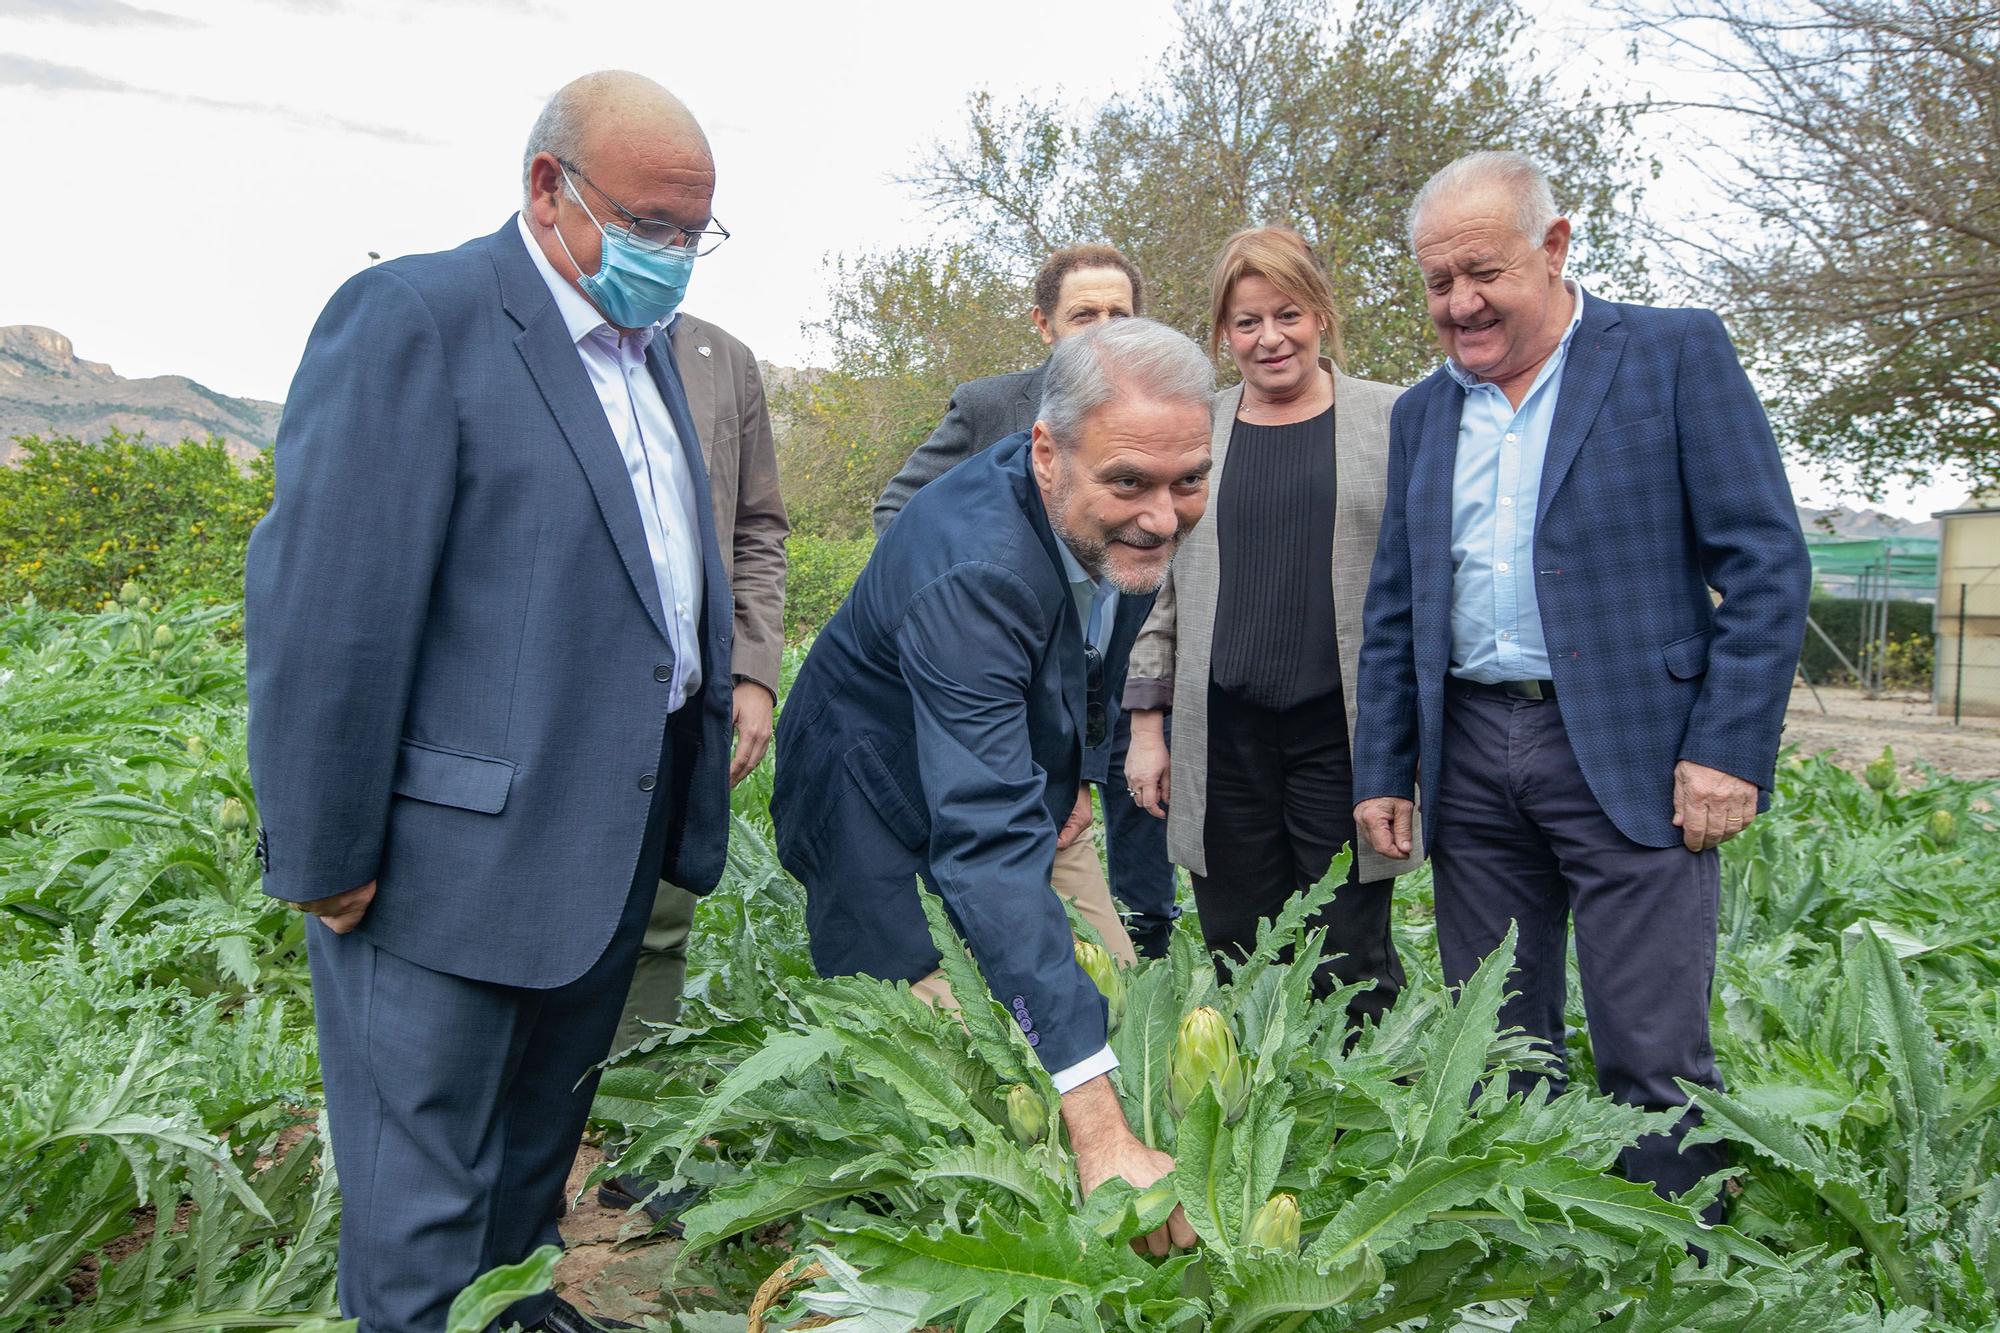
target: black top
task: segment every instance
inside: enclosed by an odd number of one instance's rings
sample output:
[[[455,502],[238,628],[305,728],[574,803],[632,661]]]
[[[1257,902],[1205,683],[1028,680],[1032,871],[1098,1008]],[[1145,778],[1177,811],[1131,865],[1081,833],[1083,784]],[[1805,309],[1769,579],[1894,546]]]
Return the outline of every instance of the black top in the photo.
[[[1308,420],[1274,427],[1236,420],[1215,515],[1220,570],[1211,665],[1213,684],[1246,702],[1280,710],[1318,699],[1342,689],[1331,578],[1336,486],[1332,407]]]

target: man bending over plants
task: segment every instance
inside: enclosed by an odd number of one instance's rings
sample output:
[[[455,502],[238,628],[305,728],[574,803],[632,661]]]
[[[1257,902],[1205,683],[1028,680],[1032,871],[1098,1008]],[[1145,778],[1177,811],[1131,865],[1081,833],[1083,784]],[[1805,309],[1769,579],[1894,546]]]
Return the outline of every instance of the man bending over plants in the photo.
[[[780,719],[773,813],[781,861],[807,887],[810,948],[819,971],[907,981],[926,999],[945,996],[916,881],[938,892],[992,991],[1018,1024],[1055,1083],[1085,1193],[1115,1175],[1143,1189],[1168,1172],[1173,1161],[1132,1135],[1111,1084],[1105,999],[1077,961],[1065,911],[1050,882],[1059,831],[1076,803],[1084,748],[1101,743],[1115,722],[1121,686],[1104,664],[1122,661],[1180,542],[1206,509],[1213,369],[1193,342],[1156,322],[1132,317],[1056,343],[1033,430],[1009,436],[916,493],[883,538],[848,599],[814,644]],[[1156,1254],[1195,1240],[1180,1210],[1146,1241]]]

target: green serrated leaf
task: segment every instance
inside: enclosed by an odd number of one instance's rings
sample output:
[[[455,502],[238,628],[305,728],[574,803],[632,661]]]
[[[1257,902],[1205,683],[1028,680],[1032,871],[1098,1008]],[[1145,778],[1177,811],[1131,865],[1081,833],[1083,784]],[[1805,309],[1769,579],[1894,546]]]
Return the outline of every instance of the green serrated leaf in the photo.
[[[1374,1254],[1363,1249],[1339,1265],[1316,1264],[1300,1256],[1267,1252],[1242,1261],[1228,1280],[1217,1279],[1214,1304],[1216,1313],[1211,1333],[1244,1333],[1269,1328],[1283,1317],[1336,1309],[1372,1295],[1384,1280],[1384,1267]]]
[[[1423,1042],[1425,1067],[1414,1091],[1414,1109],[1405,1120],[1414,1135],[1398,1156],[1406,1166],[1443,1152],[1460,1126],[1466,1121],[1472,1091],[1488,1067],[1488,1057],[1497,1033],[1497,1019],[1514,959],[1517,929],[1512,923],[1501,945],[1485,959]]]
[[[555,1266],[562,1252],[558,1246],[542,1246],[521,1263],[495,1268],[482,1275],[459,1293],[452,1303],[447,1318],[446,1333],[481,1333],[512,1304],[548,1290],[552,1285]]]

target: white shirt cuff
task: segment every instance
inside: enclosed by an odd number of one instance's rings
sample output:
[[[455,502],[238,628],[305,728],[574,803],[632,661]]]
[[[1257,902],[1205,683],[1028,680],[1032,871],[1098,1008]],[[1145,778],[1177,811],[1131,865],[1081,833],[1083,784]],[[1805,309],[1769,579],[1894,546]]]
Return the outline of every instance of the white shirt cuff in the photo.
[[[1107,1045],[1094,1054],[1062,1070],[1052,1073],[1051,1078],[1058,1093],[1064,1094],[1089,1081],[1118,1067],[1118,1060]]]

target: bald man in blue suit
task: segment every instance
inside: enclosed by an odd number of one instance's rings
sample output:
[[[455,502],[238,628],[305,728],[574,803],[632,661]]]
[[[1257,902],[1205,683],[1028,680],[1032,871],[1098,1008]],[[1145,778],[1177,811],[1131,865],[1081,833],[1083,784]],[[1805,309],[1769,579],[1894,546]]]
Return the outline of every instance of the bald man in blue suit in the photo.
[[[367,1333],[442,1330],[453,1297],[482,1272],[559,1241],[564,1186],[660,879],[705,892],[719,880],[726,842],[731,610],[699,442],[663,325],[673,308],[660,287],[620,285],[633,214],[669,245],[700,246],[715,176],[707,141],[683,105],[638,75],[603,73],[561,89],[530,134],[523,209],[493,233],[447,252],[401,258],[359,273],[333,297],[310,337],[278,431],[275,505],[252,536],[246,573],[250,761],[263,827],[264,891],[306,911],[321,1064],[343,1199],[338,1288],[341,1307]],[[547,1292],[511,1308],[499,1323],[585,1333],[592,1321]]]

